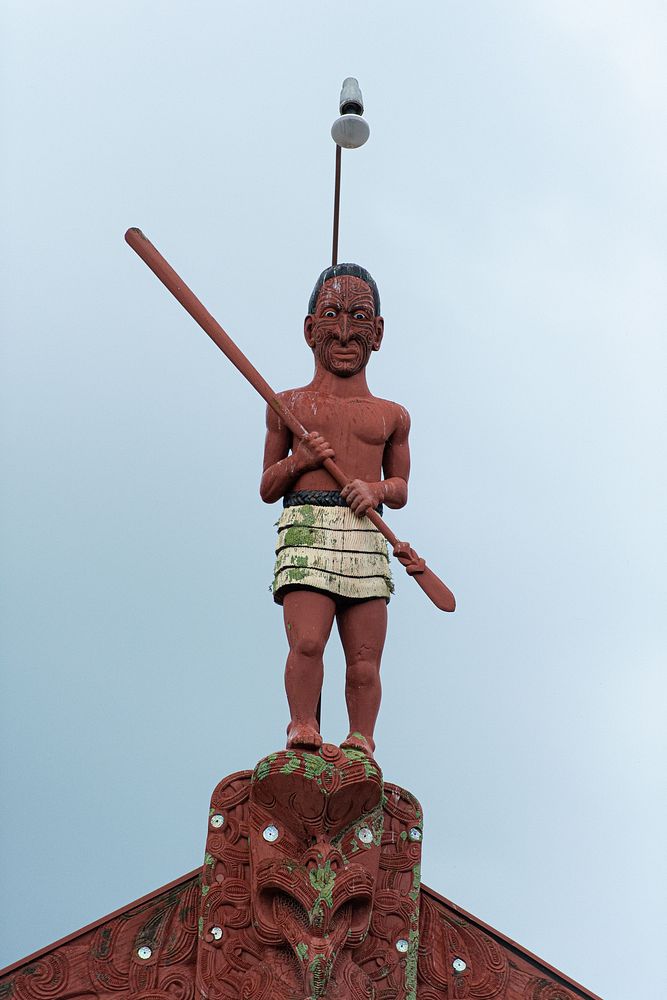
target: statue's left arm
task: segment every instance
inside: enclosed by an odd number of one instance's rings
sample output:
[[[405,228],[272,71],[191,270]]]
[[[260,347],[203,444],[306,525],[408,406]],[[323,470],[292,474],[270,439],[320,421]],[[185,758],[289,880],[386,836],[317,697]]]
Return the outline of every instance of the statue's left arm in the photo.
[[[409,435],[410,419],[407,409],[397,404],[391,404],[394,408],[395,427],[385,446],[382,463],[383,480],[373,483],[367,483],[357,479],[348,484],[341,492],[343,497],[355,513],[362,516],[370,509],[382,503],[391,508],[397,509],[406,505],[408,496],[408,481],[410,469]]]

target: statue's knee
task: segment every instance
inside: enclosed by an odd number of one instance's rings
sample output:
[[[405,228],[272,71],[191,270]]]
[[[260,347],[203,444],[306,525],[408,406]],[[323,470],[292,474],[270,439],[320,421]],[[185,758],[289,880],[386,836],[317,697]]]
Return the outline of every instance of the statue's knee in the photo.
[[[292,650],[298,657],[303,658],[317,660],[321,659],[323,656],[325,644],[320,638],[302,637],[297,640],[293,643]]]
[[[379,676],[379,664],[374,661],[361,659],[348,664],[346,677],[348,685],[356,688],[363,687],[369,687],[377,684]]]

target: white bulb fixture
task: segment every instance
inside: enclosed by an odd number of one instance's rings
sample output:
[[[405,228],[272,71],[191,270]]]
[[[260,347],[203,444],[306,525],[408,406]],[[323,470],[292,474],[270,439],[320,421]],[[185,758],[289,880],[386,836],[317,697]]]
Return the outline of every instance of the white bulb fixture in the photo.
[[[340,147],[350,149],[359,148],[368,140],[370,133],[369,125],[362,116],[364,108],[362,95],[357,79],[349,77],[344,80],[341,92],[339,105],[341,116],[332,124],[331,133],[334,142]]]

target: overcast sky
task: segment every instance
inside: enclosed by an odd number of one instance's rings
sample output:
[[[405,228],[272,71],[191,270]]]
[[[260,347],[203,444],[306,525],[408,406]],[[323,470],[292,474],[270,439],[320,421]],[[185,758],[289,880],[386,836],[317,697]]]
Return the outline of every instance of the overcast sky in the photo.
[[[259,501],[264,405],[122,240],[127,226],[141,226],[276,388],[304,384],[312,369],[301,326],[315,276],[329,262],[334,146],[329,133],[343,77],[359,77],[372,136],[363,150],[344,153],[340,257],[366,265],[380,287],[387,333],[367,372],[373,392],[404,403],[412,414],[413,468],[409,506],[387,519],[449,583],[460,602],[455,616],[443,616],[397,566],[376,753],[387,777],[416,793],[425,808],[424,881],[609,1000],[659,996],[663,934],[657,875],[663,871],[661,789],[664,717],[659,681],[664,651],[664,416],[666,85],[665,5],[647,0],[282,3],[3,0],[2,9],[3,370],[2,647],[3,965],[197,867],[203,855],[209,794],[219,779],[281,746],[287,719],[282,680],[285,646],[280,613],[269,595],[277,508]],[[344,737],[343,666],[336,638],[327,659],[322,731],[332,743]]]

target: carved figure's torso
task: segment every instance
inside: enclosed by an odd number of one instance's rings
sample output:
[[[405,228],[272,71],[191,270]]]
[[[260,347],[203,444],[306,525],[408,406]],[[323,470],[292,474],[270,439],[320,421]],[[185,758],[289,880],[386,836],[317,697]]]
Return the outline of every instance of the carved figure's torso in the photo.
[[[391,437],[408,418],[405,409],[397,403],[370,395],[361,397],[347,397],[324,393],[308,386],[282,392],[280,397],[299,420],[310,431],[318,431],[331,445],[350,478],[358,478],[368,482],[381,480],[386,449],[391,446]],[[337,489],[338,485],[323,467],[302,473],[292,488],[328,490]]]

